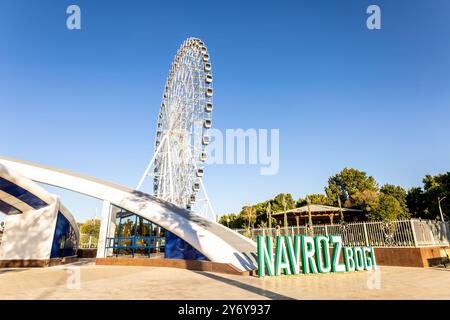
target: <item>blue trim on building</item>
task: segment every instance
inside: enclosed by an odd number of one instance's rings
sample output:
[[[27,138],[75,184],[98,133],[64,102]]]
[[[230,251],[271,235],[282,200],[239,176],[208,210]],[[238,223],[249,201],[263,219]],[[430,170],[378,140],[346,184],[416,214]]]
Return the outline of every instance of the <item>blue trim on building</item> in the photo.
[[[70,223],[62,213],[58,212],[57,220],[55,230],[51,252],[50,258],[55,258],[68,256],[72,256],[76,254],[76,243],[75,234],[73,229]]]
[[[37,210],[42,208],[48,205],[48,204],[30,192],[23,188],[5,179],[0,177],[0,190],[1,190],[20,200]]]
[[[2,212],[6,214],[6,215],[10,215],[21,214],[22,212],[22,211],[15,207],[1,200],[0,201],[0,212]]]
[[[165,258],[170,259],[196,260],[201,260],[206,261],[209,259],[185,241],[174,234],[170,232],[166,231],[166,239],[165,254]]]

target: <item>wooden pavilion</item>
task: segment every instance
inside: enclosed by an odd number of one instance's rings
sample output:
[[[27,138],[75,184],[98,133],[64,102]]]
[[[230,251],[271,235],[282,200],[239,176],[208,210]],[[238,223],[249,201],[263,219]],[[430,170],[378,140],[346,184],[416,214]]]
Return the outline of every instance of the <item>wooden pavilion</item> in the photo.
[[[308,223],[310,215],[313,224],[333,224],[333,221],[339,221],[342,214],[347,222],[348,220],[355,221],[362,220],[362,210],[344,208],[322,205],[311,204],[286,211],[289,226],[296,226],[305,225]],[[283,225],[284,221],[284,211],[280,212],[274,213],[271,216]]]

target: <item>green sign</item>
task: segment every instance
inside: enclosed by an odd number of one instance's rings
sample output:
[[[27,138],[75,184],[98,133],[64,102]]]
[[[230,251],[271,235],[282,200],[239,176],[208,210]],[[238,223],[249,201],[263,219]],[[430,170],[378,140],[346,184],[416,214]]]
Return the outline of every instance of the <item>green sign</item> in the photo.
[[[371,270],[375,269],[376,263],[374,251],[373,247],[347,247],[342,245],[342,240],[341,236],[326,236],[320,235],[315,237],[302,235],[293,236],[277,236],[275,242],[272,236],[258,236],[257,242],[258,248],[258,274],[261,278],[266,275],[271,276],[303,274],[309,274]]]

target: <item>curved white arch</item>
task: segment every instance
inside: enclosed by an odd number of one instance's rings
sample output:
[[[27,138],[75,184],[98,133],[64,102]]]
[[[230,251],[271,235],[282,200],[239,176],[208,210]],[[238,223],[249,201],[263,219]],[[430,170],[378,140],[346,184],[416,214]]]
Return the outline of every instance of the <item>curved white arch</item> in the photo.
[[[0,156],[0,163],[15,170],[33,181],[42,183],[65,189],[106,201],[146,218],[183,239],[213,262],[228,263],[243,271],[256,270],[256,244],[251,240],[215,222],[206,219],[187,210],[178,207],[150,195],[118,185],[90,177],[21,160]]]

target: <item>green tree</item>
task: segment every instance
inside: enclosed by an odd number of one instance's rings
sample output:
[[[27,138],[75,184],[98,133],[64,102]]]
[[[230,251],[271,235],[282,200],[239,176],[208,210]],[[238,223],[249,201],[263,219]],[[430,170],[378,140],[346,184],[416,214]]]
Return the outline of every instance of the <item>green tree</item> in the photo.
[[[327,187],[325,187],[325,191],[328,198],[331,199],[334,205],[338,205],[337,197],[339,196],[344,207],[356,207],[356,202],[354,198],[356,194],[363,192],[367,190],[377,192],[378,190],[378,185],[373,177],[366,174],[366,172],[351,168],[344,168],[341,172],[329,178]]]
[[[440,219],[438,200],[447,197],[441,202],[441,206],[444,217],[444,219],[448,220],[450,216],[450,172],[434,176],[430,175],[426,175],[423,180],[423,188],[419,187],[411,188],[408,192],[406,199],[407,206],[413,217],[418,218],[433,219],[437,218]]]
[[[83,223],[79,224],[79,230],[81,234],[88,234],[93,236],[98,237],[101,223],[99,219],[89,219]]]
[[[285,193],[280,193],[272,200],[271,201],[271,208],[272,208],[274,212],[278,213],[279,212],[283,212],[283,226],[286,227],[288,226],[287,213],[288,210],[293,209],[296,207],[296,203],[290,193],[284,194]],[[274,222],[276,221],[271,221]]]
[[[267,204],[267,200],[266,202],[259,203],[255,205],[251,206],[255,209],[256,217],[256,222],[254,222],[258,225],[266,224],[268,223],[266,211]]]
[[[245,224],[247,227],[248,228],[253,228],[256,221],[256,209],[252,206],[247,206],[243,208],[243,210],[242,215],[245,220]]]
[[[377,191],[371,190],[364,190],[362,191],[358,191],[352,196],[353,200],[353,207],[355,207],[361,209],[369,218],[370,220],[370,216],[374,214],[374,213],[377,209],[379,205],[379,194]]]
[[[450,215],[450,172],[434,176],[426,175],[423,181],[428,214],[430,218],[440,217],[438,202],[438,199],[446,197],[445,201],[441,201],[441,206],[444,217],[444,219],[448,219]]]
[[[327,205],[332,206],[333,204],[333,200],[327,197],[326,195],[322,194],[309,194],[308,196],[311,204],[323,205]],[[297,202],[297,207],[305,206],[307,203],[306,199],[302,198],[298,198],[300,199]]]
[[[220,216],[218,222],[219,223],[225,226],[230,227],[231,227],[233,220],[235,220],[236,219],[232,219],[233,214],[224,214]]]
[[[291,194],[290,193],[284,194],[285,193],[280,193],[271,201],[272,205],[272,208],[273,212],[281,212],[285,209],[284,208],[283,202],[286,206],[287,210],[295,208],[296,204]]]
[[[409,211],[414,218],[427,218],[428,216],[428,211],[426,202],[426,198],[424,192],[421,187],[416,187],[409,189],[407,194],[406,201],[407,206]]]
[[[385,221],[389,221],[401,219],[405,218],[405,213],[400,203],[394,196],[382,193],[381,193],[379,197],[379,203],[378,207],[374,212],[369,215],[369,220]]]
[[[402,212],[401,216],[405,217],[409,217],[409,211],[407,205],[407,192],[400,186],[398,186],[390,184],[386,184],[381,187],[380,192],[383,194],[393,196],[399,203],[401,207]]]
[[[91,245],[97,243],[98,241],[101,222],[99,219],[90,219],[88,220],[87,220],[83,223],[77,223],[80,233],[80,245],[87,245],[90,243]]]
[[[233,213],[229,214],[225,214],[220,217],[219,222],[220,223],[230,228],[235,229],[242,228],[242,218],[237,215]]]

